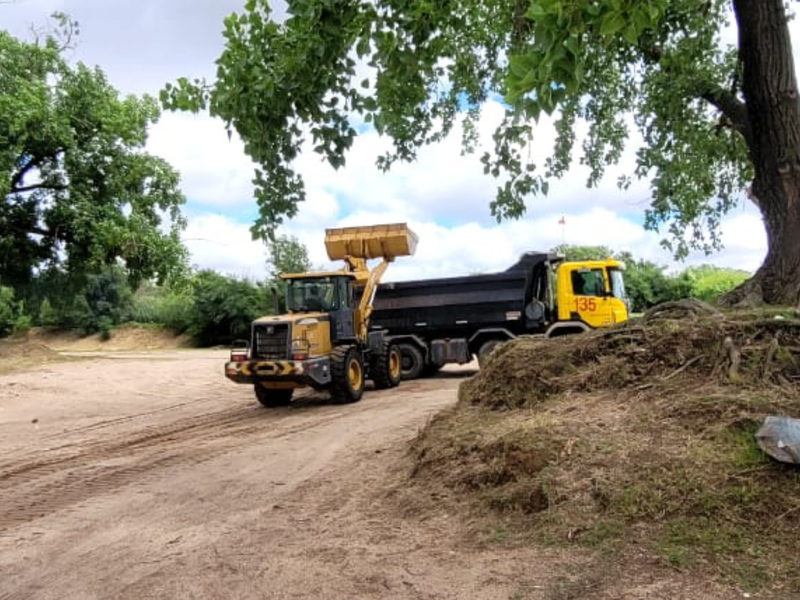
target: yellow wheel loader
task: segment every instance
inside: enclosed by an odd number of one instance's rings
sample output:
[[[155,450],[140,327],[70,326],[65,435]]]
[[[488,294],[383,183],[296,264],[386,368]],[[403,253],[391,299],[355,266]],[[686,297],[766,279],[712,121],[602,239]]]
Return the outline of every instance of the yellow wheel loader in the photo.
[[[254,385],[256,399],[266,408],[288,405],[295,389],[306,387],[329,391],[333,400],[342,404],[361,400],[366,380],[373,380],[376,390],[398,386],[401,378],[401,359],[397,346],[390,342],[383,330],[370,331],[369,323],[378,284],[388,266],[396,257],[413,255],[419,238],[404,223],[327,229],[325,242],[328,258],[345,262],[340,271],[281,274],[286,283],[286,314],[261,317],[252,323],[250,339],[232,347],[230,359],[225,365],[225,376],[236,383]],[[373,269],[367,267],[367,260],[382,259]]]

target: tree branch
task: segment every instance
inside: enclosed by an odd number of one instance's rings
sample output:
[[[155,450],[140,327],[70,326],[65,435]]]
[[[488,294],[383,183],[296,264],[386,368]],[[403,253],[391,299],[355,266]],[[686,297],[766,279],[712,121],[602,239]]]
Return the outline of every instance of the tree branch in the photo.
[[[745,104],[738,99],[734,94],[720,88],[716,88],[701,93],[700,97],[719,110],[730,122],[732,127],[744,137],[749,147],[752,140],[752,133]]]
[[[29,228],[28,229],[28,233],[42,235],[40,236],[46,237],[50,236],[51,232],[48,230],[42,229],[38,227],[34,226]]]
[[[62,191],[67,189],[67,185],[57,184],[52,184],[41,183],[37,184],[34,184],[27,186],[16,187],[12,188],[11,193],[22,193],[32,191],[39,189],[46,189],[56,191]]]

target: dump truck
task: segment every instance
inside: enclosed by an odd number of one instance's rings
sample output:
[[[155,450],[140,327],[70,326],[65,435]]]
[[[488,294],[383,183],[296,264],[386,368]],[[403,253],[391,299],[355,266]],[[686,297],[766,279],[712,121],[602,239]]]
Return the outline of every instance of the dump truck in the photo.
[[[356,402],[361,399],[366,379],[373,380],[376,390],[396,387],[401,379],[401,361],[398,347],[386,337],[386,332],[370,326],[374,297],[381,278],[396,257],[413,255],[419,238],[403,223],[326,229],[325,244],[329,260],[344,262],[343,269],[335,271],[280,274],[286,285],[285,297],[287,314],[263,316],[252,323],[250,338],[234,344],[224,369],[226,377],[236,383],[254,386],[256,399],[266,408],[290,404],[295,389],[307,387],[329,391],[333,400],[342,403]],[[368,268],[367,260],[382,259],[374,268]]]
[[[539,335],[547,338],[584,332],[595,328],[610,326],[628,319],[629,309],[623,275],[624,263],[610,259],[566,262],[562,254],[532,251],[523,254],[518,262],[501,272],[434,279],[383,283],[378,288],[372,318],[372,328],[388,332],[388,339],[400,347],[402,379],[412,379],[433,374],[447,363],[465,364],[477,357],[480,366],[484,366],[488,356],[498,344],[521,335]]]

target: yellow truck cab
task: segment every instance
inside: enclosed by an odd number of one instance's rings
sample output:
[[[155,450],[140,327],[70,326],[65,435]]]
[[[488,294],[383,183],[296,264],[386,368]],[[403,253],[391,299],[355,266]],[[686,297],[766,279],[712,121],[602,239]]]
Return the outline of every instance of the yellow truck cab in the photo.
[[[608,327],[627,319],[629,310],[623,278],[624,263],[610,259],[565,262],[558,265],[556,272],[556,295],[557,319],[553,325],[554,331],[574,323],[584,323],[590,328]]]

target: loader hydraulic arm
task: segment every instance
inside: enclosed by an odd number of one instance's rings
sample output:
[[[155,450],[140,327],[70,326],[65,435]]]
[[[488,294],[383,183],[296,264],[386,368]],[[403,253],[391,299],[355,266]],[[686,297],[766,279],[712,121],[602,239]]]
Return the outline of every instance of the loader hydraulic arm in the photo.
[[[393,258],[389,258],[383,260],[369,272],[359,304],[357,316],[354,324],[358,338],[365,342],[367,337],[369,320],[373,309],[373,305],[374,297],[381,279]]]

